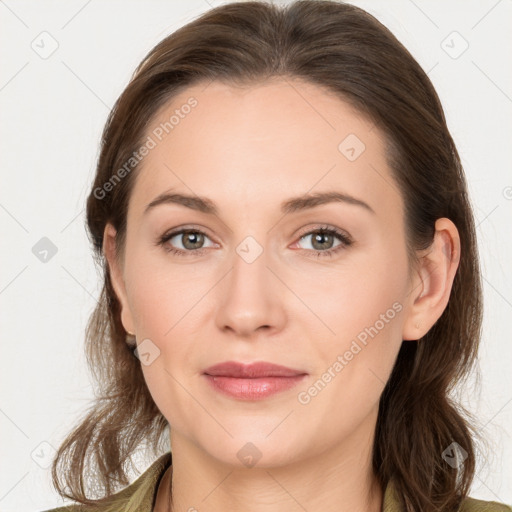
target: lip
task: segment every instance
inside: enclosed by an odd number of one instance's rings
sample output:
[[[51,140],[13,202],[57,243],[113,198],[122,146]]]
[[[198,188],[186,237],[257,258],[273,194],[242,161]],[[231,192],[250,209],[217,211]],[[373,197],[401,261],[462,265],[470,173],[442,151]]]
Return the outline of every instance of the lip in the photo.
[[[246,400],[259,400],[289,389],[295,386],[307,376],[307,372],[267,362],[258,362],[247,364],[232,361],[228,361],[210,367],[204,371],[204,375],[209,384],[217,391],[231,397]]]
[[[206,369],[203,373],[213,376],[218,376],[242,378],[282,377],[293,377],[306,374],[307,372],[267,362],[257,362],[245,364],[234,361],[227,361],[212,366]]]

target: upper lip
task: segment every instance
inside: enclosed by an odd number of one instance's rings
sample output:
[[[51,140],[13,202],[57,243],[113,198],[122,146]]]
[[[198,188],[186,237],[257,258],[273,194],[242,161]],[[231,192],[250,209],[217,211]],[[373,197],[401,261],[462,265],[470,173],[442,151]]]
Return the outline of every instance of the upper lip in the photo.
[[[213,376],[221,376],[241,378],[279,377],[289,377],[301,375],[305,375],[306,372],[267,362],[257,362],[246,364],[234,361],[227,361],[212,366],[206,369],[203,373]]]

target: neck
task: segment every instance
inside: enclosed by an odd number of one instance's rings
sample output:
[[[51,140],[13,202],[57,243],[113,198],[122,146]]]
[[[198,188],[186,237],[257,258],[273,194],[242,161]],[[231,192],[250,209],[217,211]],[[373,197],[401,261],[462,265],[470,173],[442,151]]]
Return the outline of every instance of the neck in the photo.
[[[185,511],[218,512],[228,510],[235,512],[246,511],[249,507],[254,512],[274,512],[285,510],[335,512],[378,512],[382,511],[383,491],[372,469],[371,458],[373,443],[373,431],[368,436],[368,429],[361,428],[336,448],[330,447],[323,452],[284,466],[241,468],[227,464],[211,456],[187,438],[171,429],[171,442],[173,457],[173,465],[167,472],[160,485],[155,512],[172,512]]]

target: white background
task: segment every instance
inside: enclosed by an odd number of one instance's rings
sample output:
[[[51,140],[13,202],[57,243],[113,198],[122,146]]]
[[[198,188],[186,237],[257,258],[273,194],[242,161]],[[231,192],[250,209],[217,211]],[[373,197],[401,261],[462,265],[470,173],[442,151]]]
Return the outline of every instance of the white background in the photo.
[[[24,1],[0,0],[1,40],[0,103],[2,112],[1,143],[0,233],[2,244],[0,282],[1,327],[2,331],[0,419],[0,511],[33,512],[63,504],[51,487],[49,470],[43,466],[90,401],[92,392],[83,354],[84,329],[99,291],[100,284],[84,228],[84,205],[94,173],[101,131],[111,106],[125,87],[135,66],[160,39],[220,2],[110,0]],[[512,248],[510,226],[512,203],[511,145],[512,141],[512,0],[354,1],[378,18],[401,40],[428,73],[442,100],[450,129],[462,157],[475,210],[484,279],[485,305],[484,334],[480,356],[481,384],[465,391],[465,404],[481,420],[483,434],[493,450],[487,460],[481,459],[472,490],[473,497],[512,503],[512,347],[512,279],[511,274]],[[31,251],[40,238],[47,237],[58,247],[56,255],[44,264]],[[55,52],[44,60],[33,48],[44,37],[48,49],[52,38],[59,44]],[[463,37],[469,46],[457,59],[448,55],[463,49]],[[141,473],[150,462],[144,462],[139,468]]]

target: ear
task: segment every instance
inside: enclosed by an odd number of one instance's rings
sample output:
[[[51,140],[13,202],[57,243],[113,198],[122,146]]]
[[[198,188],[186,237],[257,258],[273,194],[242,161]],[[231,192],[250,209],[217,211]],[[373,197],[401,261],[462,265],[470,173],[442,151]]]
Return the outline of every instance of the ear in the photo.
[[[121,305],[121,321],[125,330],[130,333],[135,334],[133,318],[128,302],[123,274],[123,269],[115,254],[116,242],[116,229],[108,222],[105,227],[104,233],[102,250],[108,264],[112,284],[117,297]]]
[[[457,228],[452,221],[446,218],[441,218],[436,220],[434,239],[430,247],[425,251],[420,260],[420,266],[417,270],[417,277],[413,280],[408,311],[403,328],[402,340],[416,340],[425,335],[440,317],[448,304],[453,282],[460,259],[460,240]]]

